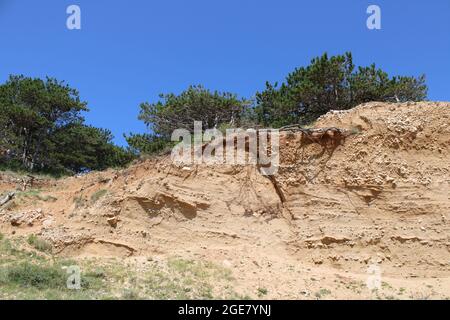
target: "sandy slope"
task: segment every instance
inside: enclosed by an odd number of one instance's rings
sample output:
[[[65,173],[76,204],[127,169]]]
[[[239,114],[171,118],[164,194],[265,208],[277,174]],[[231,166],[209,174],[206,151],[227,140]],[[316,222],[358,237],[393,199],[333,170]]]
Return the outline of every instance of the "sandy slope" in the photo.
[[[42,191],[37,194],[23,194],[2,208],[0,215],[0,231],[20,236],[35,233],[52,242],[59,255],[81,257],[121,257],[136,264],[145,264],[146,257],[162,260],[172,256],[212,261],[231,269],[236,279],[233,285],[243,294],[254,296],[257,288],[267,289],[267,298],[450,298],[450,103],[417,103],[390,104],[373,102],[345,112],[331,112],[318,120],[316,127],[334,126],[348,130],[351,134],[337,146],[332,147],[315,143],[305,143],[300,133],[283,133],[281,139],[281,168],[272,181],[251,166],[193,166],[180,168],[173,165],[168,157],[144,161],[125,170],[96,173],[57,181],[41,180]],[[373,269],[380,270],[382,284],[379,290],[371,291],[365,285]],[[14,188],[14,179],[4,175],[0,184],[0,192]]]

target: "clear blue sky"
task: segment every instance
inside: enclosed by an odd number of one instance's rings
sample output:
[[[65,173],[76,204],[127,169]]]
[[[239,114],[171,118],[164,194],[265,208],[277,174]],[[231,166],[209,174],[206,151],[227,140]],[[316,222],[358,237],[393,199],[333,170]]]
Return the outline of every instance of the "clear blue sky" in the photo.
[[[391,74],[414,75],[425,73],[428,78],[430,100],[450,101],[450,0],[421,1],[312,0],[271,0],[130,0],[126,1],[90,0],[67,1],[63,0],[0,0],[0,82],[5,81],[9,74],[22,74],[35,77],[53,76],[68,83],[79,90],[83,99],[87,101],[91,110],[86,116],[88,123],[113,130],[118,144],[124,144],[122,133],[142,132],[146,129],[137,119],[140,102],[157,100],[159,93],[180,92],[190,84],[202,84],[211,89],[234,92],[242,96],[251,97],[258,90],[263,89],[265,81],[280,81],[297,66],[307,64],[312,58],[325,52],[336,54],[351,50],[356,64],[366,65],[374,62]],[[382,12],[382,29],[373,31],[366,29],[366,8],[371,4],[380,5]],[[82,12],[82,29],[71,31],[66,28],[66,7],[71,4],[79,5]]]

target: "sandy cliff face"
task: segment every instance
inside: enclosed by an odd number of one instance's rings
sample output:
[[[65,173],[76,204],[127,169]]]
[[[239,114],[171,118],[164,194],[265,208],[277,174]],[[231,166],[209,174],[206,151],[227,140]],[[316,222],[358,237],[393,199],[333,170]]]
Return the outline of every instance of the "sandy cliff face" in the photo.
[[[336,145],[304,141],[300,132],[282,132],[281,137],[281,164],[277,175],[270,179],[252,166],[174,166],[168,157],[148,160],[121,171],[109,171],[55,181],[44,181],[42,191],[23,193],[2,207],[0,230],[18,236],[36,233],[51,241],[60,255],[83,257],[104,257],[113,256],[126,258],[179,256],[215,261],[232,269],[242,289],[264,285],[272,298],[307,298],[319,288],[331,288],[330,297],[373,297],[373,292],[364,287],[370,267],[379,268],[383,281],[393,288],[408,288],[411,297],[450,297],[450,103],[417,103],[389,104],[374,102],[346,111],[328,113],[317,121],[316,127],[336,127],[348,130],[350,134]],[[4,176],[0,191],[9,191],[14,183]]]

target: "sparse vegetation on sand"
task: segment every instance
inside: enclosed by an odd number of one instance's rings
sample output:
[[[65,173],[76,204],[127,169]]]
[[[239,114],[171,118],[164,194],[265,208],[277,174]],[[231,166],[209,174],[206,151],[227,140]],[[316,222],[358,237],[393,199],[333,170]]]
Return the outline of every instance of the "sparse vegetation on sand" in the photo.
[[[0,234],[0,299],[195,299],[199,298],[203,299],[224,298],[235,299],[242,298],[232,288],[232,279],[230,270],[215,265],[211,263],[175,258],[160,262],[149,259],[141,263],[125,262],[119,259],[87,259],[78,261],[55,257],[50,254],[47,243],[35,236],[31,236],[25,241],[39,252],[27,249],[24,240],[15,239],[11,240]],[[67,282],[70,275],[67,271],[68,267],[77,265],[81,271],[81,288],[77,290],[67,288]]]

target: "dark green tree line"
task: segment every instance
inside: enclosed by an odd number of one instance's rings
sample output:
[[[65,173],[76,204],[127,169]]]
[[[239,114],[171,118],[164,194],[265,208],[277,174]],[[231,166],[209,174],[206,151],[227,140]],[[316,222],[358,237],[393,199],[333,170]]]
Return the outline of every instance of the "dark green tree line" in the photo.
[[[0,167],[15,167],[30,171],[77,172],[103,169],[126,164],[139,154],[157,153],[171,146],[170,138],[173,131],[180,128],[193,131],[194,121],[202,121],[203,128],[252,127],[278,127],[290,124],[307,124],[329,111],[349,109],[368,101],[393,102],[418,101],[427,99],[427,89],[424,76],[390,76],[373,64],[369,66],[355,66],[350,53],[330,57],[326,54],[313,59],[309,65],[300,67],[289,73],[282,85],[267,83],[264,91],[257,92],[254,100],[243,99],[230,92],[211,91],[201,86],[191,86],[179,94],[172,93],[160,95],[160,99],[154,103],[145,102],[141,104],[139,117],[149,129],[148,133],[124,136],[130,146],[126,149],[113,145],[111,131],[86,125],[82,113],[88,111],[87,102],[81,101],[78,91],[53,78],[37,79],[20,76],[11,76],[7,82],[0,86]]]
[[[0,164],[4,167],[18,168],[30,171],[43,171],[57,173],[79,172],[86,170],[100,170],[112,166],[121,165],[131,160],[132,155],[126,151],[112,144],[112,136],[109,131],[85,125],[81,112],[88,111],[86,102],[81,101],[77,90],[71,88],[65,83],[52,78],[38,79],[21,76],[10,76],[9,80],[0,87]]]
[[[163,95],[160,95],[160,101],[153,103],[142,103],[140,113],[138,118],[143,121],[150,130],[152,134],[132,134],[126,137],[126,139],[132,150],[138,153],[154,153],[164,149],[166,146],[170,145],[170,139],[172,132],[176,129],[186,129],[192,132],[194,125],[194,121],[202,121],[203,128],[219,128],[222,126],[239,127],[246,118],[246,113],[250,106],[250,102],[243,99],[239,99],[237,95],[227,92],[210,91],[201,86],[190,86],[189,88],[178,95],[172,93]]]
[[[142,103],[139,117],[151,131],[147,134],[131,135],[126,139],[136,153],[153,153],[162,149],[167,145],[172,131],[181,128],[192,130],[194,120],[203,121],[204,129],[225,126],[237,127],[249,124],[253,126],[276,127],[291,124],[308,124],[330,110],[342,110],[352,108],[359,104],[372,101],[389,102],[422,101],[427,98],[427,89],[424,76],[415,77],[401,76],[391,77],[373,64],[365,67],[355,67],[351,53],[329,57],[325,54],[313,59],[309,65],[295,69],[280,86],[267,82],[265,90],[256,93],[256,100],[252,103],[246,100],[238,99],[236,95],[229,93],[212,92],[200,86],[190,88],[178,95],[172,94],[162,95],[161,100],[155,103]]]
[[[294,123],[307,123],[313,121],[330,110],[342,110],[352,108],[359,104],[370,101],[393,102],[418,101],[426,99],[427,89],[424,76],[416,77],[399,76],[389,77],[387,73],[378,68],[373,64],[367,67],[355,67],[351,53],[329,57],[325,54],[312,60],[310,65],[298,68],[288,75],[285,81],[281,85],[266,83],[266,89],[256,94],[257,106],[255,110],[258,121],[266,126],[272,126],[276,127]]]

